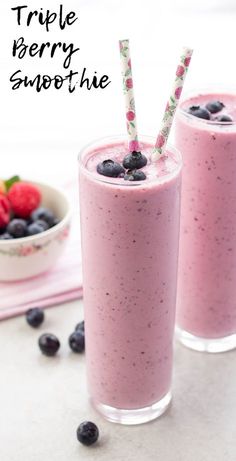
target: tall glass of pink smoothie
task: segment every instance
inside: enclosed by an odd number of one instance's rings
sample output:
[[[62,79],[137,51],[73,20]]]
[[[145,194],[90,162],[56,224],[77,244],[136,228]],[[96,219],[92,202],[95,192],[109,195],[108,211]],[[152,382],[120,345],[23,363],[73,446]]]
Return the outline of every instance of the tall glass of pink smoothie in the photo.
[[[210,93],[204,92],[188,99],[183,102],[176,118],[176,133],[175,138],[176,146],[183,155],[184,166],[183,173],[179,267],[177,302],[177,334],[181,342],[189,347],[200,351],[217,352],[225,351],[236,347],[236,94],[218,93]]]
[[[140,150],[147,160],[147,164],[134,172],[134,178],[128,178],[130,171],[121,171],[119,177],[108,177],[97,172],[98,165],[109,168],[108,162],[116,162],[122,168],[122,162],[127,153],[127,142],[124,137],[119,136],[96,141],[83,149],[80,156],[80,189],[85,325],[87,374],[90,397],[95,408],[109,420],[125,424],[138,424],[156,418],[165,411],[171,401],[172,345],[175,317],[180,201],[181,171],[181,157],[176,149],[168,148],[167,153],[157,164],[151,163],[150,159],[155,140],[147,137],[141,137]]]

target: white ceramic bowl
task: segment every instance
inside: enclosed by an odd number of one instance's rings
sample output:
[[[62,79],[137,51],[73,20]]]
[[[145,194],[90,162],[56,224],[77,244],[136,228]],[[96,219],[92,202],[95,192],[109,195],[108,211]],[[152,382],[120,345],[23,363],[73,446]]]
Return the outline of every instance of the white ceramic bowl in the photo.
[[[48,230],[42,233],[27,237],[9,240],[0,240],[0,281],[15,281],[33,277],[45,272],[50,269],[62,254],[69,236],[71,213],[71,209],[69,201],[66,196],[61,190],[45,184],[28,181],[34,184],[40,189],[42,196],[42,205],[51,209],[60,222]]]

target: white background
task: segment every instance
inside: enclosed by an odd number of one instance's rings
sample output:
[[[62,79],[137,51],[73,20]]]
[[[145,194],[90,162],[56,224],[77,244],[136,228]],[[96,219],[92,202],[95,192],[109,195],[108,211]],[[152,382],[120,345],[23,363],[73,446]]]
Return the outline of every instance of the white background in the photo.
[[[235,51],[236,35],[236,0],[145,0],[68,0],[63,4],[65,13],[73,10],[77,13],[79,20],[62,32],[55,21],[49,33],[35,19],[30,27],[25,27],[25,19],[21,26],[17,26],[16,13],[11,11],[11,7],[27,3],[29,11],[41,8],[59,11],[60,0],[29,0],[25,2],[2,0],[0,7],[1,25],[0,29],[1,57],[0,90],[1,111],[0,116],[0,148],[1,154],[0,177],[6,177],[18,173],[24,177],[58,183],[62,183],[77,175],[77,154],[81,147],[92,139],[112,134],[125,132],[125,120],[119,61],[118,40],[124,38],[130,38],[135,94],[139,133],[156,135],[172,83],[178,59],[183,45],[193,46],[194,54],[186,82],[185,91],[217,85],[232,87],[236,80],[236,55]],[[81,72],[85,66],[91,76],[96,70],[98,74],[108,74],[112,83],[104,90],[88,90],[78,88],[73,94],[69,94],[65,84],[65,89],[59,90],[52,89],[38,93],[30,88],[12,91],[9,76],[18,69],[22,69],[22,74],[34,78],[39,72],[51,75],[68,73],[62,66],[62,53],[58,52],[54,58],[25,58],[20,60],[11,56],[13,40],[23,35],[26,43],[53,41],[74,42],[80,49],[72,59],[71,69]]]

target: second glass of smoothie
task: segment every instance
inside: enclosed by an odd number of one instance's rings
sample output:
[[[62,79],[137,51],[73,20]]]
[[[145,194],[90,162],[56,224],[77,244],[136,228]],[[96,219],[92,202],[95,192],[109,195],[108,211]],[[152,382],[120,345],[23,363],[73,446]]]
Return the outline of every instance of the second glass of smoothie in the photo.
[[[222,352],[236,347],[236,94],[203,92],[194,95],[183,102],[176,118],[176,133],[175,140],[177,148],[182,152],[184,165],[183,172],[180,243],[178,289],[177,296],[177,334],[181,342],[187,346],[196,350],[212,352]]]
[[[147,137],[141,137],[140,149],[147,159],[147,165],[140,170],[147,176],[144,180],[126,180],[122,177],[107,177],[98,173],[97,165],[109,159],[121,164],[127,152],[127,140],[118,136],[97,141],[84,148],[80,156],[80,191],[85,322],[87,372],[90,397],[95,408],[108,420],[125,424],[138,424],[156,418],[165,411],[171,401],[171,382],[173,359],[173,338],[175,315],[180,203],[181,169],[181,158],[177,150],[169,147],[166,155],[155,164],[151,163],[150,159],[155,140]]]

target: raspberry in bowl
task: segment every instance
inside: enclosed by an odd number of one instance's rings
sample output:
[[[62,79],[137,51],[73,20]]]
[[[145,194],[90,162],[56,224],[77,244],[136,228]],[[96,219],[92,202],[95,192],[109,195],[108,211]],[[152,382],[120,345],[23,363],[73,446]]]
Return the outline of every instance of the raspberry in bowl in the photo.
[[[28,181],[21,181],[19,177],[15,177],[8,181],[1,181],[2,186],[0,189],[0,281],[16,281],[36,276],[49,270],[55,263],[63,252],[69,235],[71,215],[70,203],[63,191],[54,187],[45,184]]]

